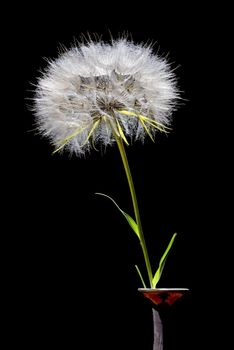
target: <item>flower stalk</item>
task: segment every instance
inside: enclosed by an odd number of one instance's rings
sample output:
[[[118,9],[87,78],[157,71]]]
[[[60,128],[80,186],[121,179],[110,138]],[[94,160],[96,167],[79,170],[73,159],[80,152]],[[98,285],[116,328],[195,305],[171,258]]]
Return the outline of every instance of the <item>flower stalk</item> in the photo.
[[[135,217],[139,232],[139,238],[143,253],[149,281],[151,289],[152,287],[153,289],[153,275],[148,252],[142,227],[139,209],[136,193],[134,184],[126,153],[122,138],[120,137],[115,133],[115,137],[121,157],[125,171],[130,191],[134,210]]]

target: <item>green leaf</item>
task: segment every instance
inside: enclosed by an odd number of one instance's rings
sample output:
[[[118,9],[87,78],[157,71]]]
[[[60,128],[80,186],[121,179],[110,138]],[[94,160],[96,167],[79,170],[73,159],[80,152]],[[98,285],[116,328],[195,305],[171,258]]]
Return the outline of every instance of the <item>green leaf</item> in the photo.
[[[143,278],[141,273],[137,265],[135,265],[135,267],[138,273],[144,288],[146,288],[146,285]]]
[[[138,113],[139,112],[133,112],[125,110],[118,110],[118,111],[120,114],[129,116],[138,117],[138,118],[143,120],[148,123],[152,126],[158,129],[163,132],[167,132],[166,129],[169,130],[171,130],[171,128],[167,127],[167,126],[160,123],[155,120],[155,119],[147,117]]]
[[[55,148],[55,152],[54,150],[52,154],[53,155],[62,149],[68,142],[86,129],[87,129],[89,125],[86,125],[86,126],[82,128],[82,127],[77,128],[74,132],[59,142],[60,144],[60,145],[56,150]]]
[[[128,214],[125,212],[121,210],[122,214],[124,215],[127,220],[129,224],[132,228],[134,232],[135,232],[139,239],[140,239],[140,236],[138,226],[134,219]]]
[[[105,194],[101,193],[95,193],[95,194],[103,196],[109,198],[115,205],[122,214],[126,219],[131,227],[138,237],[140,239],[139,229],[137,223],[135,221],[130,215],[123,211],[111,197]]]
[[[119,133],[121,137],[128,146],[129,144],[127,140],[120,124],[117,118],[116,121]]]
[[[164,266],[169,252],[173,244],[177,234],[176,232],[172,237],[163,255],[160,260],[158,269],[157,270],[154,276],[153,281],[153,288],[155,288],[157,284],[161,277]]]
[[[142,117],[140,115],[138,116],[141,123],[144,128],[149,136],[154,143],[155,141],[150,131],[146,125]]]
[[[82,146],[84,146],[89,140],[92,135],[99,124],[101,120],[99,118],[93,125],[84,143]]]

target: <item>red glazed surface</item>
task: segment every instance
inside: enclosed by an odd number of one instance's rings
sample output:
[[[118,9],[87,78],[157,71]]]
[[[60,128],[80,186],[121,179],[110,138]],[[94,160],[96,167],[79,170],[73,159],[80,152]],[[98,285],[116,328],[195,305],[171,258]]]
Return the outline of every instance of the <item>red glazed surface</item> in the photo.
[[[180,298],[184,295],[184,293],[188,291],[188,289],[154,289],[139,289],[139,290],[145,297],[149,299],[156,305],[166,304],[170,305],[174,304],[175,301]]]

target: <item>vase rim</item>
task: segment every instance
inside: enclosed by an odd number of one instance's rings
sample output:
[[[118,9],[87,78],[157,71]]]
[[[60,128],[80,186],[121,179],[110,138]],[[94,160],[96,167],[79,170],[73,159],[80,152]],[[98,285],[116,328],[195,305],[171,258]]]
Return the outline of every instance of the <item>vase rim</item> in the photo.
[[[165,291],[170,291],[168,292],[173,291],[171,292],[176,291],[189,291],[189,289],[187,288],[138,288],[138,291],[144,291],[151,292],[149,291],[155,292],[160,291],[158,292]]]

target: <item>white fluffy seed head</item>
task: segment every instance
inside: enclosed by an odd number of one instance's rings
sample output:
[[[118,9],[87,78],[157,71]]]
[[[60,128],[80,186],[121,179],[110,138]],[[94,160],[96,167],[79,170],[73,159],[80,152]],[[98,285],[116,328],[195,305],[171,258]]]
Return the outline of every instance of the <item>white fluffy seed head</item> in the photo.
[[[138,45],[124,39],[120,39],[108,44],[101,42],[90,42],[71,49],[63,53],[55,60],[50,62],[46,70],[38,80],[34,102],[36,123],[41,134],[48,137],[57,150],[65,149],[80,156],[99,143],[106,145],[112,144],[118,136],[123,138],[126,143],[128,138],[135,140],[139,139],[143,141],[146,135],[153,137],[156,129],[163,130],[170,122],[170,116],[175,107],[176,102],[179,96],[176,86],[176,79],[166,60],[154,54],[149,46]]]

